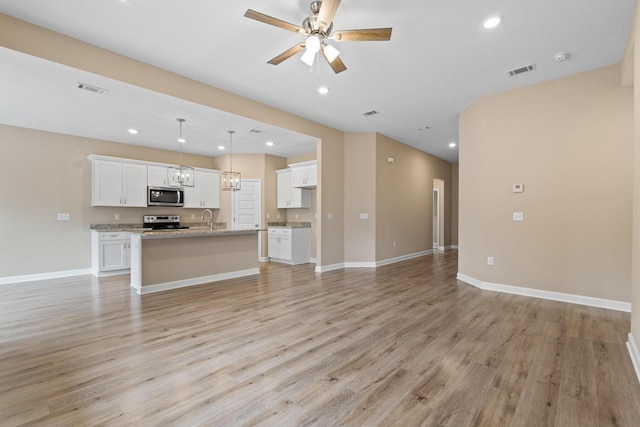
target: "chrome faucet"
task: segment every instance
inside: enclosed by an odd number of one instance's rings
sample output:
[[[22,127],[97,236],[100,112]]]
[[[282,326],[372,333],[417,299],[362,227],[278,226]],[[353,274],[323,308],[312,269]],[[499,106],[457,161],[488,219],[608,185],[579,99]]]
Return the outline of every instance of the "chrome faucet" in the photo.
[[[205,209],[202,213],[201,217],[201,221],[204,220],[205,216],[205,213],[209,212],[209,219],[208,223],[211,231],[213,228],[213,212],[209,209]]]

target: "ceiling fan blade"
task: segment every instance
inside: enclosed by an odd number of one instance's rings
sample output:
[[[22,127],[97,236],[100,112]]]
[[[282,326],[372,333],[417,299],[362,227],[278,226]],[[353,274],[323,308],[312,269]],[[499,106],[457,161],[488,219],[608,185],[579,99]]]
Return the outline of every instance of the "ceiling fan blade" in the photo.
[[[373,29],[345,30],[335,31],[332,36],[333,39],[337,41],[387,41],[391,39],[392,28],[375,28]]]
[[[301,27],[278,19],[251,9],[249,9],[245,12],[244,16],[248,18],[252,19],[290,31],[302,34],[306,34],[306,31]]]
[[[317,20],[317,24],[319,28],[323,31],[327,30],[331,24],[341,0],[323,0],[318,14]]]
[[[296,45],[270,60],[268,63],[273,65],[277,65],[293,56],[305,48],[305,43],[301,43]]]
[[[336,57],[332,62],[329,62],[325,53],[322,49],[322,54],[325,59],[326,59],[333,71],[337,74],[346,70],[347,68],[340,58]]]

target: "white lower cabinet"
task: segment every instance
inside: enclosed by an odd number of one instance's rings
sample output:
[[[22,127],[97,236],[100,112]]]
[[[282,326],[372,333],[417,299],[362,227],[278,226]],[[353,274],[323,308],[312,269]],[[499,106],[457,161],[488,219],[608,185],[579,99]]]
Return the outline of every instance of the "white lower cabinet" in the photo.
[[[130,267],[130,234],[127,232],[103,232],[94,230],[92,233],[92,274],[95,276],[101,276],[113,274],[125,274]]]
[[[294,265],[310,262],[310,228],[268,227],[268,251],[269,259],[276,262],[281,262]]]

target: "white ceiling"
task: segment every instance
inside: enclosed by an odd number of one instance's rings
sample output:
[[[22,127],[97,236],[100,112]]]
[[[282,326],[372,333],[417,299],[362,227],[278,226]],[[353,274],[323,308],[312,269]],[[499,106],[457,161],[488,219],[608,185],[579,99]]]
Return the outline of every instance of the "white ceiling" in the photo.
[[[483,96],[517,88],[613,64],[621,60],[635,8],[635,0],[343,0],[334,19],[334,29],[394,27],[390,42],[332,42],[348,69],[336,76],[324,61],[312,70],[301,62],[298,55],[275,67],[266,61],[303,40],[303,36],[242,17],[248,7],[299,26],[308,14],[309,0],[246,0],[224,1],[198,0],[0,0],[1,12],[344,131],[377,132],[447,160],[457,162],[458,150],[447,145],[458,138],[458,113]],[[227,130],[234,129],[234,152],[264,152],[266,138],[277,142],[271,152],[284,157],[314,150],[315,139],[234,116],[4,49],[0,51],[0,123],[15,125],[140,145],[176,145],[177,117],[185,117],[185,151],[218,156],[217,145],[228,140]],[[79,81],[107,88],[110,94],[102,97],[79,91],[72,85]],[[483,18],[496,14],[503,16],[503,24],[489,31],[482,27]],[[537,70],[511,78],[506,71],[533,63]],[[554,62],[553,55],[562,51],[571,53],[570,61]],[[123,130],[133,125],[142,131],[135,139]],[[319,95],[316,90],[321,84],[330,87],[329,95]],[[361,113],[376,109],[378,114],[367,118]],[[249,134],[252,128],[266,130],[262,135]]]

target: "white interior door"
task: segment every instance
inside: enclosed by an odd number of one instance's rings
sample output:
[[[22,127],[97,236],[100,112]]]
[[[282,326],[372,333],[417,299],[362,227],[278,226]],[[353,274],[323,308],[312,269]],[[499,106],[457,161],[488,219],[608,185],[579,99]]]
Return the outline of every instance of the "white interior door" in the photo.
[[[232,229],[236,230],[251,229],[261,229],[261,180],[257,179],[241,179],[241,190],[232,192]]]

